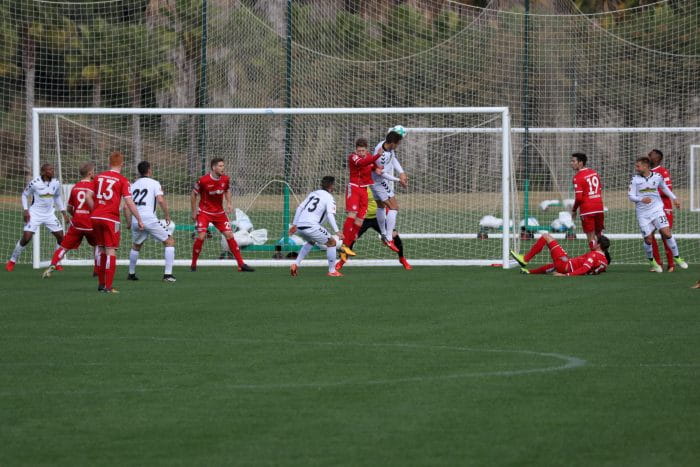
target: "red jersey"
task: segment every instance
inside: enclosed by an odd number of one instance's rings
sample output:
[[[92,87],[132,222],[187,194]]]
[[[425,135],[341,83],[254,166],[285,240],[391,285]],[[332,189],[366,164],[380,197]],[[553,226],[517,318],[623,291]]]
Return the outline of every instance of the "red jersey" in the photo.
[[[222,175],[217,179],[212,177],[211,173],[201,176],[195,184],[193,188],[200,196],[199,211],[208,214],[219,214],[224,213],[223,202],[224,194],[229,191],[230,183],[230,178],[226,175]]]
[[[604,253],[597,251],[591,251],[583,255],[574,258],[570,260],[570,265],[571,271],[566,275],[574,276],[590,274],[595,275],[602,273],[606,270],[608,263]]]
[[[86,202],[87,193],[93,193],[93,182],[81,180],[72,187],[67,205],[72,207],[72,212],[71,225],[80,230],[92,230],[91,212]]]
[[[573,180],[575,195],[575,203],[573,207],[574,212],[578,208],[580,208],[580,216],[584,216],[589,214],[602,213],[604,209],[602,194],[602,186],[598,173],[589,168],[583,168],[574,175]]]
[[[663,177],[664,181],[668,188],[672,191],[672,183],[669,171],[663,166],[660,165],[651,169],[652,172],[657,173]],[[663,204],[665,210],[673,210],[672,200],[659,188],[660,197],[661,197]]]
[[[94,193],[95,206],[91,214],[91,219],[99,219],[120,222],[120,207],[122,198],[131,198],[130,187],[130,183],[126,177],[113,170],[108,170],[97,175],[92,182],[92,190]]]
[[[348,157],[348,166],[350,174],[349,181],[350,185],[361,187],[367,187],[373,185],[373,181],[371,176],[372,172],[376,166],[375,162],[382,155],[381,152],[374,156],[369,153],[364,157],[352,152]]]

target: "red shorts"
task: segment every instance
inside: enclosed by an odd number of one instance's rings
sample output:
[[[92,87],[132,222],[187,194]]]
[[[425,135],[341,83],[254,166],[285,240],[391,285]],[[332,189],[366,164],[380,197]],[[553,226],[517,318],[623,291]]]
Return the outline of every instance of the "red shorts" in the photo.
[[[91,246],[95,246],[95,236],[93,230],[81,230],[76,228],[71,225],[68,230],[63,239],[61,245],[64,249],[69,250],[77,249],[80,245],[84,237]]]
[[[352,185],[348,185],[346,195],[346,212],[353,212],[357,213],[357,218],[364,219],[367,213],[368,207],[368,195],[366,187],[360,187]]]
[[[594,213],[596,214],[583,215],[581,218],[582,228],[584,233],[594,232],[599,235],[604,229],[604,213]]]
[[[232,230],[230,221],[229,220],[225,213],[217,214],[208,214],[203,212],[199,212],[197,216],[196,227],[197,232],[206,232],[210,223],[214,225],[220,232],[227,232]]]
[[[553,260],[555,269],[560,273],[564,274],[570,272],[570,263],[567,252],[554,240],[548,244],[550,250],[550,254]]]
[[[93,227],[94,241],[97,246],[108,248],[118,248],[120,243],[120,222],[113,221],[93,218]]]

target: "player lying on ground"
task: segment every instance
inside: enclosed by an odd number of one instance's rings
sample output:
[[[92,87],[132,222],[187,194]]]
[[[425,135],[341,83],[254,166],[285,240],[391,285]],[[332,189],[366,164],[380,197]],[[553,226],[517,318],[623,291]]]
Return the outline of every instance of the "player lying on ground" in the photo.
[[[64,257],[67,251],[79,248],[83,238],[93,247],[94,260],[93,277],[98,275],[98,262],[99,256],[97,252],[91,218],[91,209],[87,203],[87,192],[92,193],[94,173],[94,164],[87,162],[80,166],[79,171],[81,180],[72,187],[67,206],[67,210],[71,217],[70,226],[60,245],[53,254],[50,265],[42,274],[42,278],[50,278],[53,271],[57,270],[58,264]]]
[[[663,272],[661,266],[654,260],[651,242],[655,230],[659,231],[662,237],[672,251],[674,262],[683,269],[687,269],[688,265],[680,256],[675,238],[673,238],[669,222],[664,212],[664,208],[659,192],[663,192],[671,199],[676,207],[680,209],[680,202],[672,191],[667,187],[662,176],[651,171],[651,160],[647,157],[639,157],[635,163],[635,169],[637,173],[631,180],[628,195],[630,200],[636,204],[636,213],[640,229],[644,238],[644,247],[649,264],[654,272]]]
[[[405,133],[404,127],[397,125],[390,130],[385,139],[375,146],[374,154],[382,154],[375,163],[384,168],[380,173],[372,172],[373,183],[372,188],[373,195],[378,207],[377,214],[377,220],[381,230],[382,242],[392,250],[398,253],[398,249],[389,238],[389,233],[395,229],[399,206],[394,190],[394,182],[398,181],[403,187],[407,187],[408,178],[396,157],[395,150],[399,145]],[[395,169],[399,174],[398,179],[394,174]]]
[[[575,203],[572,208],[572,216],[575,217],[578,209],[579,210],[583,233],[585,233],[591,249],[594,248],[594,244],[601,235],[604,228],[604,207],[602,195],[602,184],[599,176],[595,170],[586,167],[588,158],[584,153],[574,153],[571,157],[571,167],[576,172],[572,181],[575,193]]]
[[[136,218],[139,230],[144,228],[141,217],[132,199],[129,181],[120,173],[124,163],[124,156],[119,152],[113,152],[109,158],[109,170],[101,173],[94,178],[92,191],[86,191],[86,201],[91,210],[91,216],[95,240],[99,252],[98,269],[98,291],[108,293],[119,293],[113,286],[113,282],[116,272],[116,251],[119,247],[121,232],[120,206],[123,198],[127,207]]]
[[[225,173],[225,164],[222,158],[213,158],[210,163],[210,173],[203,176],[195,183],[191,196],[192,219],[196,222],[197,236],[194,241],[192,253],[191,271],[196,271],[198,258],[200,254],[206,237],[209,223],[211,223],[224,235],[230,250],[237,262],[237,268],[239,272],[253,272],[254,270],[244,262],[237,243],[235,239],[227,213],[232,213],[232,196],[230,190],[230,179]],[[224,208],[224,199],[226,204]]]
[[[661,165],[664,155],[659,149],[653,149],[647,156],[651,162],[651,171],[660,174],[669,190],[673,190],[672,182],[669,171]],[[664,193],[660,190],[660,195],[663,205],[663,209],[669,224],[669,228],[673,229],[673,207],[672,200]],[[665,251],[666,252],[668,272],[673,272],[675,269],[675,265],[673,253],[668,243],[664,240],[663,242]],[[661,267],[663,266],[655,236],[651,235],[651,241],[652,251],[655,262]],[[653,267],[649,270],[656,272],[657,268]]]
[[[40,176],[31,180],[21,195],[24,223],[23,234],[17,243],[9,259],[6,263],[5,268],[8,272],[12,272],[22,253],[41,225],[45,225],[57,240],[57,250],[64,238],[63,228],[56,217],[54,205],[60,210],[67,226],[69,220],[62,199],[60,182],[54,178],[54,167],[50,164],[43,164],[40,169]],[[32,198],[31,207],[29,203],[30,195]]]
[[[127,225],[131,225],[132,238],[133,242],[129,258],[129,273],[126,280],[139,280],[135,273],[140,250],[146,240],[150,236],[163,243],[165,264],[163,282],[176,282],[172,272],[175,255],[175,241],[158,219],[156,215],[156,205],[160,206],[167,224],[172,223],[167,203],[160,183],[152,178],[152,171],[150,163],[142,160],[137,167],[140,177],[131,187],[132,198],[141,216],[145,229],[139,229],[136,220],[132,218],[128,210],[124,209]]]
[[[373,156],[369,153],[367,139],[359,138],[355,144],[355,151],[348,156],[349,180],[346,195],[346,207],[347,217],[343,226],[344,244],[340,246],[341,254],[355,256],[355,254],[348,246],[353,243],[362,227],[368,208],[368,188],[373,184],[372,173],[377,167],[376,160],[382,156],[381,152]]]
[[[510,252],[512,257],[521,265],[521,272],[528,274],[543,274],[552,273],[556,276],[566,276],[595,275],[604,272],[611,261],[608,251],[610,244],[609,238],[602,236],[595,242],[592,250],[585,254],[573,258],[569,257],[567,253],[550,234],[543,234],[525,255],[520,255],[514,251]],[[533,258],[542,251],[545,245],[548,247],[553,262],[537,268],[529,270],[525,268]]]
[[[368,206],[366,215],[362,225],[354,241],[348,246],[352,249],[356,240],[360,238],[367,230],[372,229],[381,234],[378,222],[376,218],[377,205],[372,195],[371,190],[367,187],[368,197]],[[400,262],[406,270],[411,270],[412,266],[408,262],[404,256],[403,244],[398,232],[395,229],[392,233],[394,245],[400,250],[397,252]],[[336,264],[336,270],[340,271],[348,259],[347,255],[341,252],[339,261]]]
[[[332,235],[323,226],[324,220],[330,226],[334,234],[343,240],[343,234],[339,231],[335,218],[336,206],[332,194],[334,187],[335,178],[331,176],[324,176],[321,182],[321,189],[311,192],[297,208],[295,214],[292,225],[289,230],[290,235],[296,233],[307,241],[300,250],[294,264],[290,265],[290,275],[296,276],[302,261],[311,250],[315,244],[327,246],[326,252],[328,263],[328,276],[335,277],[343,276],[340,272],[335,270],[336,256],[336,242]]]

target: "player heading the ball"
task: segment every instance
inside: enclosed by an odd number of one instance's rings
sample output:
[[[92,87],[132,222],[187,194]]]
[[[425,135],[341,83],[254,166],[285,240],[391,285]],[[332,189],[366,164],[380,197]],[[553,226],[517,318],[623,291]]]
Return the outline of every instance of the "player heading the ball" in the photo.
[[[244,262],[237,243],[235,239],[227,213],[232,213],[232,196],[230,190],[230,179],[225,173],[225,164],[223,158],[213,158],[210,163],[210,172],[196,180],[191,195],[191,202],[192,218],[195,222],[197,235],[194,241],[192,253],[191,271],[196,271],[198,258],[205,240],[209,223],[213,224],[224,236],[229,247],[237,262],[237,268],[239,272],[251,272],[255,270]]]
[[[602,184],[598,173],[593,169],[586,167],[588,157],[583,153],[574,153],[571,157],[571,167],[576,172],[572,181],[575,193],[575,202],[572,208],[572,215],[576,216],[577,210],[580,210],[580,216],[583,232],[586,234],[590,249],[594,249],[594,244],[601,235],[604,228],[604,206],[602,194]]]
[[[556,276],[567,276],[596,275],[605,271],[612,260],[608,251],[610,244],[609,238],[603,236],[599,237],[590,252],[571,259],[567,253],[550,234],[544,233],[524,256],[511,250],[510,254],[521,266],[521,272],[525,274],[543,274],[552,273]],[[541,252],[545,245],[548,247],[553,262],[530,270],[525,268],[535,256]]]
[[[306,240],[295,261],[290,267],[290,276],[296,276],[302,261],[311,250],[315,244],[326,247],[326,252],[328,263],[328,276],[339,277],[343,274],[335,270],[336,256],[336,239],[321,225],[326,221],[341,241],[344,235],[339,230],[335,218],[336,206],[332,193],[334,188],[335,178],[331,176],[325,176],[321,181],[321,189],[309,193],[296,210],[293,222],[289,229],[289,235],[296,233]]]

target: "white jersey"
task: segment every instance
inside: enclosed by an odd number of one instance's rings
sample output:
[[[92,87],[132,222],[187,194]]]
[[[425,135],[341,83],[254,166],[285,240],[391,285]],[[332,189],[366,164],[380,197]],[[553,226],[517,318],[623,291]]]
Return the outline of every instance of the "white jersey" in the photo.
[[[298,207],[294,216],[293,225],[300,226],[313,226],[322,224],[326,220],[335,233],[339,230],[335,219],[336,207],[335,201],[332,195],[326,190],[320,189],[310,193]]]
[[[675,201],[676,197],[666,185],[662,176],[657,173],[651,172],[648,178],[640,175],[635,175],[630,184],[628,195],[630,200],[636,203],[636,209],[638,216],[644,216],[659,211],[663,212],[663,203],[660,196],[659,188],[671,199]],[[646,197],[652,199],[651,203],[645,204],[641,200]]]
[[[28,209],[31,217],[50,217],[55,215],[55,211],[54,204],[60,211],[64,211],[65,207],[62,198],[61,184],[56,178],[52,179],[47,183],[40,177],[31,180],[23,192],[21,197],[23,209]],[[28,199],[31,195],[32,201],[30,206]]]
[[[131,184],[131,190],[132,198],[144,223],[144,224],[158,220],[156,213],[157,202],[156,197],[163,194],[161,186],[159,182],[149,177],[141,177]]]
[[[394,186],[394,182],[399,180],[395,175],[395,170],[400,174],[405,173],[401,165],[396,157],[394,150],[386,151],[382,148],[385,141],[381,141],[374,149],[374,154],[381,152],[382,156],[376,161],[376,164],[383,167],[383,171],[381,175],[378,174],[373,171],[372,176],[375,185],[380,184],[385,178],[390,189],[393,190]]]

